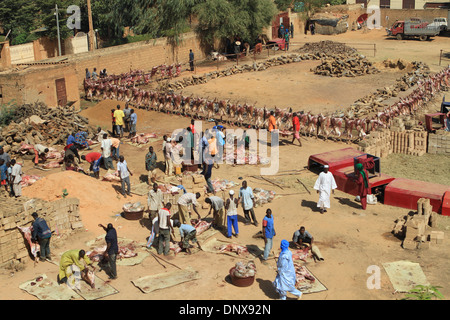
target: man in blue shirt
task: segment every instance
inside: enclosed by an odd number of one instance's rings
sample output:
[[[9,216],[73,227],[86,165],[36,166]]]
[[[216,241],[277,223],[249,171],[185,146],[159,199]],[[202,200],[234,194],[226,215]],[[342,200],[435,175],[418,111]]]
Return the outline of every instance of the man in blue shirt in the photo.
[[[46,222],[43,218],[38,217],[38,213],[33,211],[32,216],[35,220],[32,225],[32,242],[38,242],[40,247],[40,261],[51,260],[50,249],[50,240],[52,233]]]
[[[102,257],[108,262],[109,266],[109,279],[113,280],[118,278],[117,277],[116,259],[118,252],[119,254],[119,249],[116,228],[115,230],[110,222],[105,228],[102,224],[97,225],[102,228],[106,231],[105,240],[107,244],[107,247]]]
[[[263,257],[264,262],[268,259],[269,253],[272,248],[273,244],[273,238],[276,234],[274,227],[274,220],[273,218],[271,209],[267,209],[266,211],[266,215],[263,220],[263,225],[262,232],[264,237],[265,245]]]
[[[134,109],[131,109],[130,114],[130,131],[129,138],[134,137],[136,134],[137,115],[134,111]]]
[[[177,221],[174,221],[174,226],[179,228],[183,249],[185,249],[188,254],[191,254],[190,248],[192,247],[189,243],[189,241],[192,241],[193,243],[197,243],[199,249],[201,249],[201,247],[196,238],[196,234],[197,232],[195,228],[191,225],[187,224],[182,224],[179,220],[175,220]]]
[[[76,142],[75,139],[75,133],[71,133],[68,137],[66,143],[66,145],[70,145],[75,143]]]

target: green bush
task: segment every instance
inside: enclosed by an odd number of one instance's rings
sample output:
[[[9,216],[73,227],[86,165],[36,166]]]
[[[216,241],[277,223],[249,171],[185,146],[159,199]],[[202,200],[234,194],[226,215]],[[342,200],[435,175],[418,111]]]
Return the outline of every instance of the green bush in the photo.
[[[15,120],[16,116],[16,104],[12,102],[11,102],[7,104],[0,104],[0,126],[4,126],[8,125],[11,121]]]
[[[444,297],[440,291],[439,292],[438,288],[443,288],[439,286],[433,286],[429,285],[429,286],[418,285],[408,292],[403,300],[425,300],[440,299],[444,299]]]

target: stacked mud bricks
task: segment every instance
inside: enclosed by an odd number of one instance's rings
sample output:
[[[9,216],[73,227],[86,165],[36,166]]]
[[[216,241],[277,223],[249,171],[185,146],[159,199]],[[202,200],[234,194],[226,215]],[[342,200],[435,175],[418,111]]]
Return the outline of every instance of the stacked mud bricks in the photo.
[[[434,133],[430,133],[428,136],[428,153],[435,154],[450,154],[450,132],[449,132],[442,130],[438,130]]]
[[[402,247],[408,250],[429,248],[431,244],[438,244],[442,243],[444,236],[443,231],[436,230],[437,224],[437,213],[433,212],[429,199],[422,198],[417,201],[417,213],[412,215],[408,215],[397,219],[393,230],[393,234],[399,237],[403,237]]]
[[[373,131],[364,138],[364,140],[359,143],[358,149],[363,152],[382,158],[387,156],[392,153],[391,142],[391,134],[389,129],[380,129],[376,131]]]
[[[410,130],[398,131],[394,131],[387,129],[381,129],[370,133],[365,139],[359,143],[359,150],[373,155],[379,157],[384,157],[392,153],[397,153],[420,156],[424,155],[427,151],[427,139],[428,133],[425,131]]]
[[[79,229],[83,227],[79,213],[79,200],[74,198],[63,199],[51,202],[35,199],[30,199],[23,197],[17,199],[1,196],[0,199],[0,206],[2,209],[0,212],[0,266],[5,266],[7,263],[23,261],[30,256],[28,244],[18,227],[29,227],[34,220],[30,214],[36,212],[45,219],[53,233],[53,239],[67,234],[71,232],[75,229]],[[53,245],[56,242],[52,241]]]

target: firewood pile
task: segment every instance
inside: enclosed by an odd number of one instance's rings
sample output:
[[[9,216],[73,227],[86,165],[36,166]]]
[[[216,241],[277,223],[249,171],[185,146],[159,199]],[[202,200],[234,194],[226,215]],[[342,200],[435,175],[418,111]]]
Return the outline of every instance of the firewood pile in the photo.
[[[413,61],[411,64],[411,71],[399,77],[393,85],[378,89],[377,91],[367,95],[355,101],[350,107],[347,114],[352,117],[359,117],[367,115],[372,112],[379,112],[388,106],[383,102],[392,97],[397,97],[400,92],[407,90],[430,75],[430,70],[428,65],[422,62]],[[390,62],[383,61],[385,64]]]
[[[322,57],[338,55],[353,56],[358,55],[357,50],[342,43],[331,41],[324,41],[309,43],[307,43],[296,51],[303,53],[308,53],[322,56]]]
[[[73,108],[51,108],[41,102],[37,102],[33,104],[26,104],[19,106],[15,109],[15,120],[8,125],[0,128],[0,143],[4,148],[6,152],[16,153],[22,144],[42,144],[49,147],[59,144],[64,144],[69,134],[79,130],[86,131],[90,137],[96,132],[95,127],[89,125],[89,120],[78,113],[82,110],[76,110]]]
[[[360,76],[368,74],[375,74],[380,72],[375,66],[362,55],[355,55],[351,56],[338,54],[326,59],[318,66],[310,70],[319,75],[335,77],[353,77]]]

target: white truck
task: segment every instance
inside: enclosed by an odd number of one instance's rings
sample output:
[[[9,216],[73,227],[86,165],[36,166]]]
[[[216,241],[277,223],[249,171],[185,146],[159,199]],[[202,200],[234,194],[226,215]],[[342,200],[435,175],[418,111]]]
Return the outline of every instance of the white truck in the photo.
[[[441,32],[443,32],[447,31],[448,27],[448,23],[446,18],[442,17],[438,18],[434,18],[433,22],[429,24],[429,26],[436,27],[438,27],[439,28]]]

